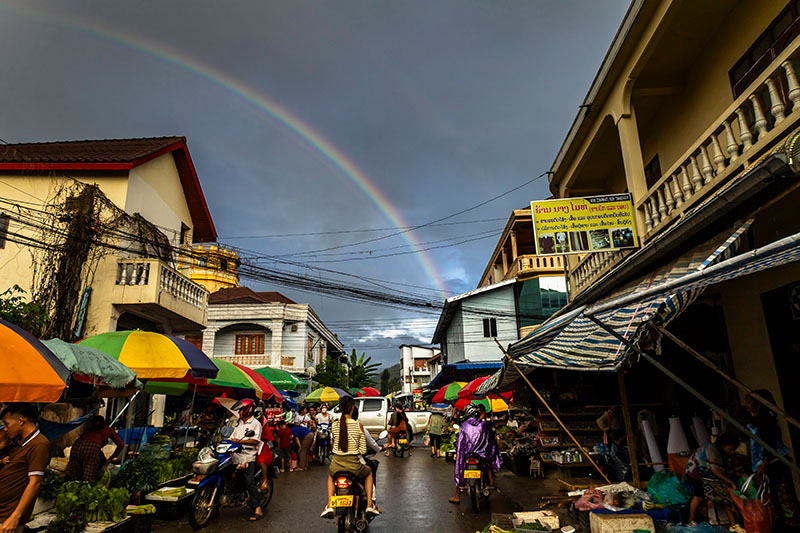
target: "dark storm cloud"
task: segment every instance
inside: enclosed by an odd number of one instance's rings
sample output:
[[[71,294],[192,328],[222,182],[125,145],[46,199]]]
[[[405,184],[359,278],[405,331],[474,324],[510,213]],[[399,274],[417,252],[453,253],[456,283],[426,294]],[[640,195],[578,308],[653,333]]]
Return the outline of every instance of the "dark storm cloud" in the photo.
[[[0,112],[0,136],[8,142],[185,134],[221,237],[384,227],[390,222],[338,168],[290,129],[240,96],[197,73],[81,27],[83,21],[112,33],[118,28],[138,34],[157,49],[160,43],[210,64],[274,100],[314,128],[364,170],[411,224],[423,223],[477,203],[548,169],[628,5],[625,1],[325,1],[221,2],[208,0],[117,2],[99,1],[54,2],[10,1],[0,8],[0,57],[4,72],[0,88],[7,103]],[[376,359],[393,363],[401,340],[422,340],[417,314],[352,304],[278,288],[294,298],[311,303],[326,321],[361,320],[363,329],[340,328],[347,346],[370,345]],[[429,252],[451,291],[474,289],[497,239],[484,240]],[[412,255],[379,260],[328,264],[329,268],[415,285],[434,286]],[[288,239],[234,240],[230,242],[263,254],[278,255],[355,242],[378,234],[351,234]],[[509,211],[548,193],[543,181],[456,220],[508,217]],[[505,224],[501,222],[426,228],[415,236],[423,242],[482,232]],[[377,317],[396,319],[397,335],[389,338],[367,321]],[[355,249],[375,249],[405,244],[399,236]]]

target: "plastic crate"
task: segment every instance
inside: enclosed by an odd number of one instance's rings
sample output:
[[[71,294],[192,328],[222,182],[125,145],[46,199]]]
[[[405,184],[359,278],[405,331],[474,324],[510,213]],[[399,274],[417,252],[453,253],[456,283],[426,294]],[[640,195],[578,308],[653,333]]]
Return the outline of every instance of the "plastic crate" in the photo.
[[[455,458],[456,454],[455,450],[451,450],[446,452],[446,454],[445,458],[447,462],[455,462]]]

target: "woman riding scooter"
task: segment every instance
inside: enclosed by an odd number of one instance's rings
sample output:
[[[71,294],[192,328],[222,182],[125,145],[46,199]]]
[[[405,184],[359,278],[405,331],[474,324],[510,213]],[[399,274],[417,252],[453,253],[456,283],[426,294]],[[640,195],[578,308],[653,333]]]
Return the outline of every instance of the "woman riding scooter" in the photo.
[[[389,422],[390,429],[388,430],[389,436],[386,448],[392,448],[396,447],[396,435],[401,432],[405,432],[410,443],[413,437],[413,432],[409,431],[410,424],[408,423],[408,419],[405,413],[402,405],[399,402],[394,405],[395,411],[391,416]],[[385,456],[387,457],[391,454],[387,449]],[[411,456],[411,451],[409,446],[408,455]]]
[[[324,518],[331,518],[336,515],[334,509],[330,506],[330,502],[334,495],[335,489],[332,476],[338,472],[348,471],[362,480],[369,505],[366,509],[367,514],[376,515],[381,513],[372,506],[373,496],[373,478],[371,470],[359,460],[359,455],[364,455],[367,450],[365,437],[360,425],[352,416],[355,405],[352,397],[346,396],[340,400],[340,407],[341,417],[334,422],[332,429],[333,442],[332,457],[327,480],[328,499],[324,510],[320,516]]]

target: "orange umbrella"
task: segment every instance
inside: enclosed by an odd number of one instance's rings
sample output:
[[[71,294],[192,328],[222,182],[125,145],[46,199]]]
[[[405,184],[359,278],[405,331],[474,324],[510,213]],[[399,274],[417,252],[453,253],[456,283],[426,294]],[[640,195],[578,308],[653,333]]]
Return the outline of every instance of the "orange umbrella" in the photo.
[[[4,320],[0,320],[0,353],[3,357],[3,370],[0,374],[0,402],[35,402],[50,403],[58,401],[69,381],[70,371],[53,352],[41,343],[35,336],[19,327]]]

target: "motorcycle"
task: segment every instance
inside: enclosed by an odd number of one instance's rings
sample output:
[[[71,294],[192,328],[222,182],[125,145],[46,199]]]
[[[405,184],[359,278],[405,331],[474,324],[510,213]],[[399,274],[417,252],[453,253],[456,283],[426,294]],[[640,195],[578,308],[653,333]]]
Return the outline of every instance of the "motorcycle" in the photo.
[[[324,465],[331,452],[330,449],[330,440],[331,436],[330,429],[330,424],[324,423],[319,423],[316,437],[317,439],[317,445],[314,454],[319,460],[320,465]]]
[[[472,508],[476,514],[480,512],[481,502],[485,504],[489,497],[490,491],[487,476],[487,468],[480,456],[473,454],[469,454],[465,460],[465,464],[464,477],[467,482]]]
[[[394,451],[395,456],[402,458],[408,450],[409,446],[409,440],[408,435],[405,431],[401,431],[397,433],[395,438],[396,440]]]
[[[196,490],[194,495],[189,513],[189,522],[192,529],[197,530],[204,528],[214,516],[218,514],[221,507],[237,507],[247,506],[249,498],[244,481],[244,471],[237,468],[233,461],[233,455],[242,450],[242,445],[227,440],[223,440],[202,450],[193,464],[194,477],[188,485]],[[268,468],[267,490],[260,490],[260,505],[263,511],[271,500],[274,493],[274,480],[277,476],[277,467],[273,465]],[[260,488],[262,473],[261,468],[256,468],[255,481]],[[252,437],[255,433],[249,432],[244,437]]]
[[[329,505],[334,509],[337,522],[338,533],[344,533],[363,532],[368,528],[369,524],[377,515],[366,514],[366,509],[371,502],[366,502],[366,491],[361,479],[348,471],[334,473],[333,477],[334,485],[334,495]],[[366,463],[373,471],[373,480],[376,480],[377,468],[380,462],[369,458],[376,452],[370,450],[365,457]],[[385,439],[389,432],[385,431],[380,434],[379,439]]]

